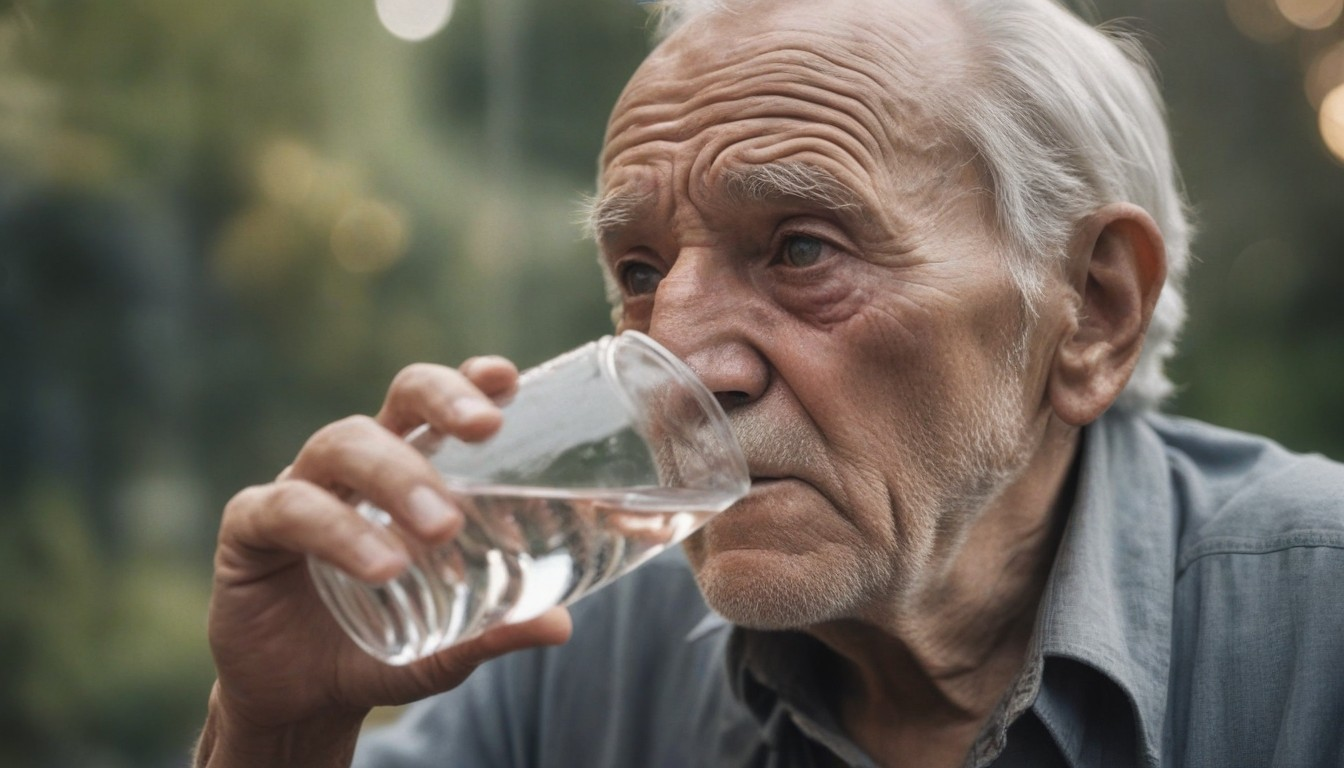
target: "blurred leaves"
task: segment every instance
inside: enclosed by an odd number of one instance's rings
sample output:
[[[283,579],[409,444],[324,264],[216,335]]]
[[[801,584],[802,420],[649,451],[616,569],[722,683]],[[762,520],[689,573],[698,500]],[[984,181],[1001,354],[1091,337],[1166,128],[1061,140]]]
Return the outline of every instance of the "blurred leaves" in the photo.
[[[0,765],[179,765],[202,717],[212,673],[203,631],[212,545],[218,512],[237,489],[272,478],[316,427],[348,413],[374,411],[394,371],[418,359],[453,363],[471,354],[497,350],[529,365],[607,330],[608,321],[593,253],[572,223],[577,196],[591,189],[592,164],[609,104],[646,46],[642,10],[593,0],[514,17],[506,51],[487,51],[481,3],[462,3],[458,19],[434,41],[412,47],[382,32],[371,4],[231,0],[206,5],[150,0],[54,0],[0,6],[0,342],[6,357],[0,372],[0,715]],[[485,61],[516,56],[511,82],[500,82]],[[502,102],[514,123],[504,143],[490,133]],[[531,49],[540,39],[547,57],[564,50],[579,58],[552,68]],[[540,68],[563,72],[564,82],[536,81]]]
[[[200,696],[212,679],[204,633],[204,607],[209,594],[198,565],[183,560],[110,562],[91,538],[81,499],[57,482],[36,481],[18,507],[31,512],[0,539],[0,578],[7,587],[0,591],[0,648],[7,663],[0,671],[5,696],[0,701],[0,765],[64,764],[69,765],[119,765],[136,755],[182,753],[185,715],[200,711]]]
[[[1344,37],[1344,27],[1308,32],[1294,29],[1269,0],[1202,0],[1186,3],[1108,1],[1100,5],[1107,16],[1137,14],[1136,24],[1157,42],[1151,47],[1169,104],[1174,140],[1199,227],[1189,291],[1190,318],[1172,374],[1179,391],[1172,410],[1231,427],[1267,434],[1300,451],[1318,451],[1344,459],[1344,401],[1332,395],[1344,380],[1344,316],[1339,303],[1344,283],[1344,166],[1323,145],[1311,96],[1311,64]]]

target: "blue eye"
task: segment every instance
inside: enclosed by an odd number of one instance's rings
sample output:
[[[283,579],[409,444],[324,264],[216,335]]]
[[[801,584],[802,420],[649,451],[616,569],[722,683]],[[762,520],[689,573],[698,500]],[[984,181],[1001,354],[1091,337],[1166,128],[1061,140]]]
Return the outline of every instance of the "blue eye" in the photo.
[[[781,256],[781,261],[791,267],[803,268],[811,266],[821,261],[825,257],[826,244],[817,238],[801,235],[794,235],[786,238],[783,244]]]
[[[642,295],[651,294],[655,292],[663,276],[657,269],[643,262],[631,262],[621,267],[619,274],[619,280],[624,291],[630,295]]]

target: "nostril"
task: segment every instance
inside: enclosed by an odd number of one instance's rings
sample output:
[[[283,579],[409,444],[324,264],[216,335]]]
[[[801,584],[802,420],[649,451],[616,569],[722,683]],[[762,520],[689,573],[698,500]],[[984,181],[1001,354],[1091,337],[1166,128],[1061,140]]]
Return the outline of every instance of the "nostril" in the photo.
[[[714,394],[721,406],[726,412],[738,406],[744,405],[752,399],[748,393],[741,391],[721,391]]]

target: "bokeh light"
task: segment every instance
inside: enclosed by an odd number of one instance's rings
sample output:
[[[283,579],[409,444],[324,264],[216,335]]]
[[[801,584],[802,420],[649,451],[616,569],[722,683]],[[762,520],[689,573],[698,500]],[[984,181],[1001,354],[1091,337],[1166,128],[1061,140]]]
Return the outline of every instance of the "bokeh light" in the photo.
[[[215,278],[222,284],[240,293],[249,294],[278,290],[300,268],[305,246],[304,239],[291,216],[278,207],[264,205],[251,207],[237,215],[225,226],[214,251],[212,265]]]
[[[1313,108],[1319,109],[1325,98],[1334,88],[1344,83],[1344,39],[1318,52],[1312,58],[1308,66],[1305,82],[1306,93]]]
[[[375,0],[376,13],[384,27],[393,35],[407,41],[422,41],[434,35],[444,28],[452,14],[455,0]]]
[[[383,271],[398,261],[404,254],[408,241],[408,226],[405,214],[384,203],[369,199],[355,201],[338,219],[331,233],[331,251],[339,265],[351,273],[365,274]]]
[[[1274,43],[1283,41],[1289,38],[1293,31],[1293,27],[1275,7],[1272,0],[1226,0],[1226,7],[1229,18],[1241,33],[1252,40],[1263,43]]]
[[[1344,85],[1338,85],[1324,99],[1321,106],[1319,118],[1320,131],[1324,142],[1337,159],[1344,163]]]
[[[269,198],[277,203],[295,205],[303,202],[312,188],[318,168],[318,159],[308,147],[294,140],[282,139],[272,142],[261,152],[256,169],[260,190]]]
[[[1344,0],[1276,0],[1276,5],[1284,17],[1293,24],[1304,29],[1313,30],[1325,29],[1336,22],[1344,9]]]

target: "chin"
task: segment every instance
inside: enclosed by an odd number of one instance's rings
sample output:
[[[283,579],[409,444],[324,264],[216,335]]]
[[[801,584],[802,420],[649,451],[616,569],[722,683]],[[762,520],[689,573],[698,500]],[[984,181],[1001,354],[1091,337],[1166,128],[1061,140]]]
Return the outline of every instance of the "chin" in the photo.
[[[865,605],[876,597],[879,580],[851,558],[828,558],[819,553],[795,554],[769,550],[736,550],[707,554],[691,544],[686,547],[700,588],[709,607],[735,625],[761,630],[798,630],[826,622],[859,615]]]

